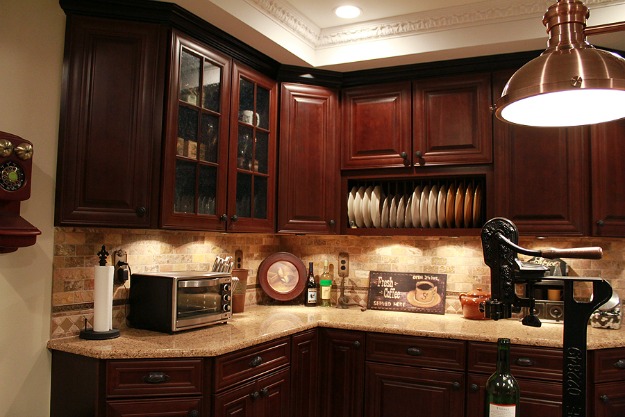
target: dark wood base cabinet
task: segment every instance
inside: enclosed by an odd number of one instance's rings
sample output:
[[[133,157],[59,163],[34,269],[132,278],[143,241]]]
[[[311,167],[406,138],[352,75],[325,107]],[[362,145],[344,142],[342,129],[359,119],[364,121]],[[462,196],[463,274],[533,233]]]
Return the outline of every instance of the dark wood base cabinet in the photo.
[[[366,390],[365,417],[393,417],[400,416],[423,417],[464,417],[464,411],[464,373],[434,369],[425,369],[415,367],[366,362]]]
[[[101,360],[58,351],[52,351],[51,417],[373,417],[482,417],[484,412],[484,385],[496,367],[496,344],[325,328],[309,330],[212,358],[188,358]],[[562,349],[532,346],[513,345],[511,349],[511,370],[519,382],[521,393],[521,412],[523,416],[562,416]],[[625,413],[625,347],[588,351],[588,370],[587,417],[623,417]]]

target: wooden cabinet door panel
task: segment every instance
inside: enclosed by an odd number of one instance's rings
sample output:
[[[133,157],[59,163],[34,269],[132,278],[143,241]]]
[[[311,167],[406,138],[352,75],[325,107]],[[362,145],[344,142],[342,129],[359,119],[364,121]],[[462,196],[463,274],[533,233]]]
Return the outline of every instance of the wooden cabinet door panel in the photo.
[[[367,361],[366,368],[365,417],[392,417],[409,415],[413,417],[464,417],[464,372],[447,371],[378,363]]]
[[[596,236],[603,236],[620,237],[625,236],[625,165],[622,161],[622,155],[625,155],[625,119],[612,122],[591,126],[591,139],[592,211],[592,234]]]
[[[591,402],[594,404],[594,411],[591,415],[595,417],[621,417],[625,415],[625,391],[623,388],[623,381],[618,382],[604,383],[598,384],[593,388],[594,394]]]
[[[558,382],[537,381],[523,378],[517,378],[520,390],[520,411],[522,416],[562,416],[562,384]],[[477,374],[469,373],[467,385],[466,417],[482,417],[484,414],[484,404],[485,392],[484,388],[489,376],[485,374]]]
[[[413,119],[414,145],[413,156],[415,165],[436,164],[466,164],[491,163],[493,159],[492,150],[492,117],[490,109],[491,91],[490,73],[419,81],[414,82]]]
[[[412,149],[412,141],[410,129],[411,121],[411,86],[409,82],[404,82],[377,86],[357,87],[344,90],[342,95],[343,135],[341,142],[342,169],[388,167],[402,167],[410,165]],[[405,152],[405,158],[400,155]]]
[[[313,329],[293,336],[292,341],[291,366],[291,415],[302,417],[316,417],[318,408],[317,389],[318,391],[318,343],[317,330]]]
[[[588,159],[588,143],[584,128],[539,128],[509,125],[498,129],[500,134],[496,137],[495,193],[496,216],[503,216],[515,223],[521,233],[552,234],[583,235],[588,229],[587,215],[589,206]]]
[[[281,101],[279,163],[278,216],[278,232],[287,232],[334,233],[339,230],[338,219],[338,205],[341,200],[339,182],[337,121],[338,117],[338,97],[336,91],[321,87],[292,84],[282,84]]]
[[[93,225],[137,227],[153,227],[157,225],[159,188],[160,156],[165,77],[165,31],[158,25],[83,17],[69,16],[65,56],[65,65],[58,154],[55,224],[60,225]]]
[[[188,417],[193,416],[198,417],[202,415],[202,408],[201,399],[197,398],[177,398],[179,399],[145,400],[107,401],[107,417],[134,417],[138,416],[147,417]]]
[[[331,329],[320,329],[320,387],[319,396],[321,405],[319,414],[324,417],[362,417],[364,388],[365,335],[364,333]]]

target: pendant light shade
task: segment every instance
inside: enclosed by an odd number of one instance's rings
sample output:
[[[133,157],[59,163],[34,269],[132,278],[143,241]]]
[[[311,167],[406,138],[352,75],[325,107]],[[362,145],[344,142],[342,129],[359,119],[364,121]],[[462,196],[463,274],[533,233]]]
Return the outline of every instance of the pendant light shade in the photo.
[[[595,48],[586,41],[586,20],[589,15],[588,9],[580,0],[561,0],[548,8],[543,20],[549,34],[548,48],[538,57],[520,68],[509,80],[496,104],[496,116],[505,121],[517,124],[542,127],[573,126],[605,122],[625,117],[625,59],[616,54]]]

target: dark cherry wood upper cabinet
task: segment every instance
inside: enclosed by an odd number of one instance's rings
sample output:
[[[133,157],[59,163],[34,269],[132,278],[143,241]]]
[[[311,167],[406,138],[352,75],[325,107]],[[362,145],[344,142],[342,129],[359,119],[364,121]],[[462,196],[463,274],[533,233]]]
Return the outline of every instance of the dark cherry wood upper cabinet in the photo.
[[[491,79],[490,74],[476,74],[474,75],[458,76],[415,81],[413,85],[414,96],[413,103],[413,125],[414,145],[412,158],[414,165],[459,164],[484,164],[491,163],[493,159],[492,150]]]
[[[340,198],[338,155],[338,95],[335,90],[323,87],[286,83],[281,86],[278,204],[277,209],[278,223],[277,232],[294,233],[318,233],[322,234],[335,233],[339,230],[338,214]]]
[[[128,227],[156,227],[158,220],[158,206],[162,124],[166,62],[166,27],[154,24],[68,15],[67,20],[58,156],[55,224],[62,226],[85,224],[101,226]]]
[[[242,64],[233,62],[232,81],[228,181],[227,230],[234,232],[275,232],[275,223],[276,157],[277,151],[277,114],[278,90],[276,81]]]
[[[595,125],[591,127],[591,174],[592,196],[592,234],[598,236],[625,237],[625,166],[622,161],[622,155],[625,155],[625,118],[617,121]]]
[[[402,167],[410,165],[412,145],[411,130],[411,87],[410,82],[395,83],[370,86],[349,88],[344,90],[342,94],[342,123],[343,127],[341,156],[342,154],[341,169],[377,168],[384,167]]]
[[[174,31],[171,42],[170,73],[164,152],[161,227],[168,228],[225,231],[225,223],[221,217],[226,211],[229,129],[231,60],[202,44]]]
[[[503,216],[515,223],[520,232],[536,235],[581,235],[588,234],[589,191],[589,148],[587,128],[583,127],[561,128],[541,128],[513,125],[495,119],[495,167],[494,171],[495,183],[495,216]],[[508,78],[509,74],[498,74],[499,93]]]

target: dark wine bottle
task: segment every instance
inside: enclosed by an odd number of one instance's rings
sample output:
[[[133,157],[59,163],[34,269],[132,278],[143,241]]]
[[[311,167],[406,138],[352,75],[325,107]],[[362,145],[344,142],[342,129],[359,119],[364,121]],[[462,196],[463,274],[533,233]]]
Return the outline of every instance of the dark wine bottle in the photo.
[[[485,417],[520,417],[519,406],[520,389],[516,380],[510,371],[510,340],[506,338],[499,338],[497,346],[497,369],[489,378],[486,384],[485,391]]]
[[[307,281],[306,286],[304,302],[305,306],[309,307],[313,307],[317,305],[317,295],[318,293],[313,270],[313,262],[309,262],[309,269]]]

